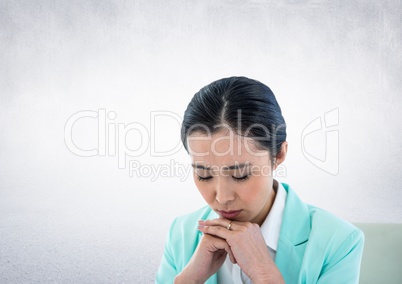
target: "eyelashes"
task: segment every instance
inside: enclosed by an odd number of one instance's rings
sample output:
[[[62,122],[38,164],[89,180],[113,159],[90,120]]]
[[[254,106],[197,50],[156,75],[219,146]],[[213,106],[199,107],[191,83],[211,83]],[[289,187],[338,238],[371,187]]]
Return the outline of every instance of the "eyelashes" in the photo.
[[[239,177],[240,178],[232,176],[232,178],[236,181],[244,181],[248,179],[249,177],[249,175],[245,175],[247,176]]]
[[[213,176],[206,177],[202,177],[197,174],[197,179],[200,181],[207,181],[213,178],[211,177]]]
[[[245,180],[249,179],[249,175],[246,175],[242,177],[236,177],[232,176],[233,179],[237,182],[245,181]],[[198,181],[202,181],[205,182],[210,180],[214,177],[210,176],[206,177],[202,177],[197,174],[197,177]]]

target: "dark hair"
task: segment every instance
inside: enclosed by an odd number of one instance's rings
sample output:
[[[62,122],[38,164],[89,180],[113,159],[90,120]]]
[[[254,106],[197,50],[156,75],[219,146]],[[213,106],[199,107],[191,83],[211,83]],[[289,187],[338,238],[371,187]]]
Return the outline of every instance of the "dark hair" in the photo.
[[[275,157],[280,149],[282,142],[286,140],[286,125],[279,106],[273,93],[269,87],[258,81],[243,77],[230,77],[215,81],[204,87],[194,95],[185,112],[181,130],[181,139],[186,150],[188,151],[187,141],[187,137],[195,132],[215,133],[223,129],[223,125],[229,127],[239,135],[254,139],[257,147],[270,151],[271,157]]]

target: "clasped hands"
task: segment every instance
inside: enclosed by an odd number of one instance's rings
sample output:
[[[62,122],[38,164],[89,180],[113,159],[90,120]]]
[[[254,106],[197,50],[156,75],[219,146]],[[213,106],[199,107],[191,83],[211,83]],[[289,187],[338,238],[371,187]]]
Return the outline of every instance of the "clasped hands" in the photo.
[[[201,241],[188,264],[182,272],[175,278],[175,283],[204,283],[209,277],[217,272],[224,262],[228,254],[232,264],[238,264],[243,272],[251,279],[254,284],[259,283],[284,283],[280,273],[270,256],[260,229],[259,225],[254,223],[248,222],[231,221],[223,218],[209,220],[200,220],[198,229],[204,234]]]

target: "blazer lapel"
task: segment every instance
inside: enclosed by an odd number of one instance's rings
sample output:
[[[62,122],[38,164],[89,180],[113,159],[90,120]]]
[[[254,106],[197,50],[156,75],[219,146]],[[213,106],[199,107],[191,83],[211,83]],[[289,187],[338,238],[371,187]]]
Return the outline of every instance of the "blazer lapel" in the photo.
[[[297,283],[299,278],[300,269],[310,232],[310,216],[307,204],[303,203],[290,187],[286,184],[282,183],[282,184],[287,192],[287,196],[286,201],[278,244],[275,261],[278,268],[281,272],[286,283]]]

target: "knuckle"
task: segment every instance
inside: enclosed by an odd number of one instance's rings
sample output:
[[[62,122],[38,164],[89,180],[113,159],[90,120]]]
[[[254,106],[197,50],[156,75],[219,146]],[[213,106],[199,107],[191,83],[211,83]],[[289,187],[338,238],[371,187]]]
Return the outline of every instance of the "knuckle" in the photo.
[[[216,226],[209,226],[208,229],[210,231],[215,231],[219,228]]]
[[[246,232],[248,229],[247,224],[246,226],[242,226],[239,230],[241,232]]]
[[[246,224],[246,228],[250,229],[251,227],[252,229],[253,225],[251,222],[247,222]]]
[[[259,229],[260,227],[257,223],[253,223],[252,226],[253,229]]]

